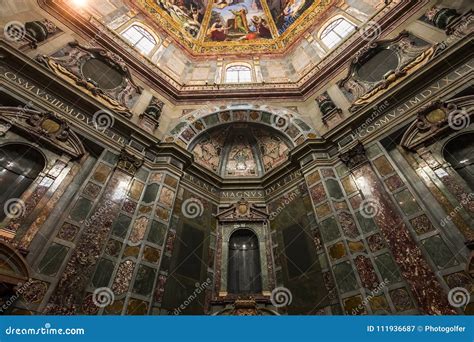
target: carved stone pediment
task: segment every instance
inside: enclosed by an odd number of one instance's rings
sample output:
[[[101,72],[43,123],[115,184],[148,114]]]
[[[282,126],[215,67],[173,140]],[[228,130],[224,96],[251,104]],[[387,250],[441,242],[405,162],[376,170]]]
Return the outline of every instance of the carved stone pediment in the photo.
[[[242,198],[242,199],[235,203],[230,205],[226,208],[220,208],[222,209],[216,216],[217,220],[221,222],[246,221],[264,221],[268,220],[269,215],[266,213],[265,206],[260,206],[249,202]]]
[[[132,114],[129,110],[141,92],[141,88],[134,83],[129,70],[124,60],[116,54],[101,48],[89,47],[82,46],[77,42],[71,42],[64,48],[51,56],[37,56],[36,59],[42,64],[46,66],[62,78],[79,88],[111,109],[131,118]],[[114,82],[108,87],[102,86],[86,74],[84,66],[92,60],[97,60],[105,68],[110,67],[110,71],[115,75]]]
[[[401,145],[408,149],[415,150],[438,135],[447,130],[460,130],[468,126],[474,113],[474,96],[471,95],[450,100],[445,102],[441,101],[435,101],[425,106],[418,111],[416,119],[408,128],[405,132],[401,141]]]
[[[76,134],[71,129],[67,121],[57,114],[50,112],[41,112],[20,107],[0,107],[0,126],[9,128],[14,126],[23,131],[38,138],[42,142],[49,144],[75,158],[82,156],[85,152],[84,146]]]
[[[339,82],[339,86],[347,92],[351,94],[354,101],[350,109],[353,112],[370,103],[389,89],[398,83],[408,75],[421,67],[434,57],[437,46],[424,45],[420,46],[414,42],[414,37],[404,30],[398,37],[393,39],[374,42],[367,45],[356,53],[350,64],[349,71],[346,77]],[[378,79],[370,79],[364,78],[360,71],[364,64],[382,52],[386,55],[386,61],[391,60],[393,69],[387,69],[385,74]],[[387,68],[390,64],[387,61]]]

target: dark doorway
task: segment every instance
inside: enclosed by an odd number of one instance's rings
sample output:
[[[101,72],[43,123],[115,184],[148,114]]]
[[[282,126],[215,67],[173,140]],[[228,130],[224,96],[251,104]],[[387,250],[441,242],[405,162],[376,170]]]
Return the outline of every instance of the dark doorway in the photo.
[[[474,133],[467,133],[456,137],[446,145],[443,152],[445,160],[450,163],[453,168],[466,182],[472,191],[474,191]]]
[[[259,293],[262,291],[261,278],[260,255],[258,239],[256,235],[251,231],[244,228],[233,233],[229,241],[228,277],[228,292],[234,294],[246,294]]]
[[[9,199],[16,198],[20,198],[23,193],[34,181],[45,166],[45,160],[42,154],[35,148],[31,146],[20,144],[8,144],[0,147],[0,222],[7,216],[4,209],[5,204]]]

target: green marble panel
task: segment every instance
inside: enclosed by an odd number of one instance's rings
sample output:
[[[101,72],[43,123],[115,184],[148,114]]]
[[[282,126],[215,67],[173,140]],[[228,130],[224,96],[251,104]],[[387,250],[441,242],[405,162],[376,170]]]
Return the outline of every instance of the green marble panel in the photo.
[[[428,238],[422,241],[422,244],[426,249],[432,260],[436,265],[440,269],[451,267],[457,265],[458,263],[453,254],[446,244],[439,235],[437,235]]]
[[[336,220],[332,217],[321,222],[321,230],[320,228],[321,234],[323,239],[326,243],[334,240],[340,237],[340,233]]]
[[[334,275],[338,286],[341,293],[349,292],[358,288],[358,284],[355,276],[354,271],[349,261],[338,264],[333,267]]]
[[[327,189],[330,197],[337,199],[340,199],[344,197],[342,190],[338,182],[339,181],[337,181],[333,179],[328,179],[324,182],[326,182]]]
[[[166,233],[167,227],[163,224],[155,220],[153,220],[149,231],[147,240],[150,242],[160,245],[162,245],[164,241]]]
[[[120,214],[114,222],[113,225],[112,230],[112,234],[118,237],[125,238],[127,232],[131,222],[131,218],[123,214]]]
[[[375,258],[375,262],[378,269],[382,277],[382,280],[388,280],[389,283],[395,283],[402,280],[398,267],[392,257],[389,253],[385,253]]]
[[[133,292],[139,294],[146,296],[152,293],[156,271],[156,270],[150,267],[144,265],[140,265],[137,273],[133,288]]]
[[[360,212],[356,212],[356,217],[364,234],[369,233],[378,229],[375,223],[372,218],[368,217],[364,217]]]
[[[157,196],[158,191],[160,186],[159,184],[153,183],[154,184],[149,184],[146,188],[142,201],[145,203],[151,203],[155,201]]]
[[[52,276],[56,275],[60,267],[68,252],[69,248],[65,246],[55,243],[53,243],[48,249],[46,253],[39,264],[38,268],[39,272],[45,275]]]
[[[76,202],[73,208],[70,212],[69,217],[73,220],[77,222],[81,222],[82,223],[87,217],[92,207],[93,203],[89,200],[85,198],[81,197],[76,201]]]
[[[115,154],[109,151],[107,151],[103,158],[103,160],[113,165],[115,165],[116,164],[118,160],[118,156]]]
[[[103,287],[108,286],[111,277],[114,269],[114,265],[112,261],[105,259],[102,258],[98,263],[95,273],[92,280],[92,285],[97,288],[99,287]]]
[[[394,195],[394,196],[396,200],[400,206],[403,212],[408,216],[410,216],[422,210],[421,209],[420,207],[413,196],[408,189],[406,189]]]

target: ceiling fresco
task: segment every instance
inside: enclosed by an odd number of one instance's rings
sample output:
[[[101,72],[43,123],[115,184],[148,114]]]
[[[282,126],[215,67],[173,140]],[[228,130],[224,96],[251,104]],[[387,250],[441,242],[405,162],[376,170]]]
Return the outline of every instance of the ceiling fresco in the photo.
[[[259,53],[278,52],[297,39],[302,36],[302,32],[309,28],[327,10],[332,6],[335,0],[136,0],[131,2],[140,10],[146,14],[183,46],[195,53],[206,54]]]

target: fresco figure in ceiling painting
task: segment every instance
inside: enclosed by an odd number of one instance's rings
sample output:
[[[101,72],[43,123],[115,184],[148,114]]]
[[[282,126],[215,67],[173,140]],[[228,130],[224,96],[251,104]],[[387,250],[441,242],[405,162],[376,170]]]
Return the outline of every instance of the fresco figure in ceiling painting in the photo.
[[[233,30],[238,31],[245,33],[249,33],[249,29],[246,15],[247,15],[248,11],[244,6],[240,9],[235,11],[234,10],[230,10],[234,16],[234,25]]]
[[[229,28],[224,26],[221,21],[222,20],[218,20],[212,24],[207,33],[211,40],[214,41],[225,41],[227,36],[227,32]]]
[[[269,7],[278,30],[280,34],[284,33],[304,12],[307,9],[314,3],[314,0],[268,0],[267,3]]]
[[[207,39],[213,41],[236,41],[243,40],[266,39],[272,38],[272,36],[268,22],[260,0],[215,0],[213,5],[209,27],[207,34]]]
[[[172,18],[179,24],[181,24],[184,30],[189,33],[192,37],[196,37],[199,33],[206,6],[206,0],[156,0],[156,3]]]

